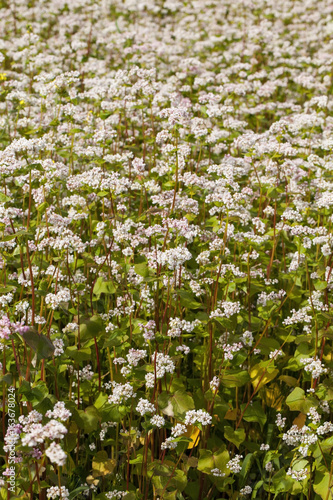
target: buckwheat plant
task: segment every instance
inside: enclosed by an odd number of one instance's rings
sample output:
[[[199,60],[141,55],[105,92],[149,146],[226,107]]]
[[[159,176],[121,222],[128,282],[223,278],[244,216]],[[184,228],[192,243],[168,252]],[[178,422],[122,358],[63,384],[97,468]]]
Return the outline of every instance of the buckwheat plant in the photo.
[[[0,315],[1,425],[2,440],[0,498],[51,499],[202,500],[247,498],[328,500],[333,497],[333,366],[332,349],[333,327],[333,99],[333,2],[323,0],[0,0]]]

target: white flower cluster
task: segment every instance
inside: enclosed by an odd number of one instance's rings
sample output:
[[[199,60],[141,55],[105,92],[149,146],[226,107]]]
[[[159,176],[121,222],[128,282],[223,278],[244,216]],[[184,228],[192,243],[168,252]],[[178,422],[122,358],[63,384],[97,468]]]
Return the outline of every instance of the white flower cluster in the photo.
[[[55,310],[61,303],[65,303],[69,302],[71,298],[70,291],[68,288],[61,288],[58,292],[53,294],[51,293],[47,294],[45,298],[45,303],[51,307],[51,309]]]
[[[283,323],[285,325],[291,325],[299,323],[311,323],[311,318],[312,317],[307,314],[308,310],[308,306],[303,308],[297,311],[294,309],[292,309],[292,315],[284,320]]]
[[[156,366],[155,373],[147,373],[145,377],[146,381],[146,386],[149,388],[154,387],[155,379],[159,379],[163,377],[167,373],[174,373],[175,365],[170,356],[162,353],[153,353],[151,359],[152,357],[152,363],[154,367]],[[156,357],[156,362],[155,360]]]
[[[278,358],[279,356],[283,357],[284,355],[283,351],[281,349],[277,349],[275,350],[270,352],[269,354],[269,358],[272,359]]]
[[[248,495],[252,493],[252,487],[248,485],[247,484],[244,488],[240,489],[240,494],[243,496]]]
[[[214,392],[216,392],[218,389],[220,385],[220,379],[216,376],[214,376],[212,380],[210,382],[210,389]]]
[[[154,320],[150,320],[145,324],[138,323],[140,324],[138,325],[142,331],[143,329],[143,338],[147,341],[153,340],[155,337],[156,324]]]
[[[257,306],[261,305],[266,308],[267,303],[271,301],[272,302],[278,302],[286,295],[286,291],[282,289],[277,292],[273,291],[268,293],[266,292],[261,292],[258,297],[257,302]]]
[[[283,434],[282,439],[286,444],[290,446],[294,446],[301,445],[298,449],[301,455],[307,457],[308,453],[309,446],[316,443],[318,439],[317,433],[305,425],[301,428],[294,424],[287,432]]]
[[[92,370],[92,366],[89,364],[88,363],[81,371],[80,369],[77,375],[80,377],[81,381],[87,380],[91,380],[92,379],[94,375],[94,371]]]
[[[171,434],[174,438],[177,437],[181,436],[183,434],[187,431],[187,426],[180,423],[177,423],[171,430]]]
[[[122,384],[114,382],[112,383],[113,393],[108,398],[108,402],[111,404],[121,404],[127,401],[127,400],[136,396],[136,392],[135,394],[133,388],[129,383]]]
[[[225,475],[225,473],[221,473],[223,472],[221,470],[217,468],[212,468],[210,472],[213,476],[218,477],[224,477]]]
[[[254,340],[253,335],[250,331],[245,331],[242,336],[241,339],[241,341],[245,347],[246,346],[251,347],[253,343]]]
[[[64,352],[64,343],[62,339],[61,339],[58,338],[53,340],[53,344],[55,348],[53,355],[56,357],[57,357],[61,356]]]
[[[110,500],[117,500],[121,499],[129,492],[125,491],[122,491],[114,490],[105,494],[106,497]]]
[[[316,408],[312,407],[311,407],[307,413],[307,415],[311,420],[313,424],[317,424],[320,422],[321,418],[320,414],[317,412]]]
[[[181,336],[181,335],[183,331],[189,333],[191,333],[197,325],[200,325],[200,320],[196,320],[192,322],[186,321],[176,317],[177,318],[170,318],[169,323],[169,328],[167,334],[168,336],[172,337],[172,338]]]
[[[224,317],[229,318],[235,314],[239,313],[241,309],[241,306],[239,301],[234,302],[224,301],[218,301],[217,304],[217,308],[213,311],[210,314],[210,318],[219,317]]]
[[[129,352],[126,357],[129,364],[130,365],[134,367],[136,367],[141,359],[144,359],[147,355],[147,351],[144,350],[134,349],[133,348],[129,350]]]
[[[155,413],[156,411],[155,406],[147,400],[142,398],[140,398],[138,403],[136,407],[136,411],[142,416],[143,416],[148,413]]]
[[[186,355],[190,353],[190,348],[187,346],[183,344],[176,347],[176,349],[177,352],[183,352],[185,356]]]
[[[308,476],[308,472],[307,469],[302,469],[298,471],[296,471],[293,469],[289,468],[287,472],[287,474],[297,481],[302,481],[306,480]]]
[[[23,447],[24,446],[34,447],[43,443],[47,439],[53,440],[56,439],[63,439],[65,435],[68,432],[66,427],[58,421],[53,419],[43,426],[41,423],[42,415],[35,411],[29,413],[26,417],[22,414],[19,418],[19,421],[22,426],[22,431],[23,435],[21,439]],[[61,408],[60,411],[62,413]]]
[[[329,422],[325,422],[324,424],[318,427],[316,431],[318,435],[322,435],[333,432],[333,423]]]
[[[60,445],[54,442],[52,442],[45,452],[46,456],[50,459],[51,462],[57,464],[55,465],[61,466],[65,465],[67,456],[66,455],[66,454],[62,449]]]
[[[304,368],[305,371],[311,374],[312,378],[315,379],[319,378],[321,375],[327,373],[327,368],[323,367],[322,363],[319,359],[315,359],[311,357],[309,358],[305,358],[301,359],[301,363],[305,365]]]
[[[241,342],[237,343],[235,343],[231,345],[229,344],[224,344],[222,347],[222,348],[224,352],[224,358],[227,360],[232,360],[234,356],[234,354],[241,350],[243,347],[243,343]]]
[[[158,428],[162,428],[165,424],[165,420],[163,416],[155,415],[150,419],[150,423]]]
[[[45,415],[46,417],[51,418],[57,418],[63,421],[65,421],[69,419],[69,418],[72,414],[70,411],[65,408],[65,403],[61,401],[58,401],[54,406],[53,410],[48,410]]]
[[[282,429],[283,428],[285,427],[286,421],[286,417],[282,417],[280,413],[279,412],[276,416],[276,422],[275,422],[278,427]]]
[[[185,419],[184,421],[185,425],[198,424],[198,423],[204,426],[207,425],[211,424],[212,420],[212,418],[209,414],[209,413],[204,410],[199,409],[201,410],[191,410],[187,412],[186,411]]]
[[[173,437],[168,437],[161,445],[161,450],[173,449],[177,448],[177,441],[175,441]]]
[[[61,490],[58,486],[54,486],[47,489],[47,498],[51,500],[54,500],[58,498],[58,497],[62,499],[63,500],[68,500],[69,498],[69,492],[67,488],[63,486],[62,485]]]
[[[190,252],[186,247],[178,246],[179,247],[169,249],[165,251],[158,250],[154,252],[150,252],[146,254],[150,267],[156,267],[156,265],[166,266],[167,265],[170,270],[176,270],[186,262],[192,258],[192,254]]]
[[[241,468],[240,462],[243,457],[244,456],[240,455],[236,454],[234,458],[228,461],[228,462],[226,465],[227,468],[231,470],[231,472],[235,473],[239,473],[240,472],[242,467]]]

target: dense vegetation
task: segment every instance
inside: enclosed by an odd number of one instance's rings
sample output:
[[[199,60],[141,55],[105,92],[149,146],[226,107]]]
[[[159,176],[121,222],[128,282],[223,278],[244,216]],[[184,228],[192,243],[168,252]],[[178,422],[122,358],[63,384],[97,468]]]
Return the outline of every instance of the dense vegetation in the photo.
[[[333,10],[329,0],[1,0],[0,5],[0,238],[1,438],[1,498],[44,499],[210,500],[215,499],[333,499],[333,395],[332,321],[333,256],[333,100]]]

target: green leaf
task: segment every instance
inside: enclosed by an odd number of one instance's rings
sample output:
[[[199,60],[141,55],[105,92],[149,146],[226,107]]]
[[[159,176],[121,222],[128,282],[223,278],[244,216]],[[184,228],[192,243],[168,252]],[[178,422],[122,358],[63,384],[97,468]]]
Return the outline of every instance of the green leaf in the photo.
[[[89,406],[84,410],[76,410],[79,418],[75,419],[76,423],[82,427],[86,433],[90,433],[97,430],[99,425],[100,417],[98,411],[95,406]]]
[[[147,262],[143,262],[134,265],[134,269],[136,273],[137,274],[143,277],[145,277],[149,276],[149,270]]]
[[[69,495],[69,500],[72,500],[82,492],[86,490],[87,490],[87,486],[81,486],[71,491],[71,493]]]
[[[265,362],[258,363],[251,368],[250,373],[253,388],[257,391],[264,385],[272,381],[279,373],[278,369],[276,369],[269,359],[269,361],[263,361]]]
[[[0,287],[0,294],[6,294],[13,291],[14,290],[16,290],[16,287],[11,285],[8,285],[4,287]]]
[[[224,436],[227,440],[231,442],[238,448],[243,441],[244,443],[245,437],[245,430],[242,428],[235,430],[230,426],[225,426],[224,429]]]
[[[316,290],[323,290],[327,288],[328,283],[325,281],[317,280],[314,282],[314,286]]]
[[[190,395],[183,390],[177,390],[174,394],[170,396],[166,391],[162,392],[158,397],[158,403],[159,407],[163,413],[167,415],[172,417],[183,418],[185,413],[190,410],[193,410],[195,407],[193,399]]]
[[[201,449],[199,458],[198,463],[198,470],[207,474],[211,474],[211,469],[217,468],[223,472],[227,477],[230,473],[230,469],[227,468],[226,465],[230,459],[229,454],[224,444],[215,452],[205,449]]]
[[[289,395],[286,400],[286,403],[289,407],[291,411],[298,411],[307,414],[311,407],[317,407],[318,403],[316,399],[312,397],[306,397],[303,389],[296,387]]]
[[[3,193],[0,193],[0,203],[4,203],[9,201],[12,199]]]
[[[15,234],[13,234],[6,236],[2,238],[2,241],[9,241],[13,239],[27,234],[28,232],[26,230],[22,230],[20,231],[16,231]]]
[[[315,492],[324,500],[327,500],[333,498],[333,478],[328,471],[323,468],[316,470],[315,478],[313,487]]]
[[[100,392],[94,404],[94,406],[98,409],[102,407],[108,400],[108,396],[106,393]]]
[[[65,352],[66,356],[75,361],[78,362],[91,360],[91,350],[88,346],[88,348],[82,348],[78,350],[77,346],[70,346],[66,348]]]
[[[41,213],[45,212],[49,205],[47,202],[45,202],[41,203],[37,208],[37,211]]]
[[[93,289],[93,294],[95,295],[99,298],[102,293],[109,294],[113,294],[117,291],[112,281],[106,281],[101,277],[99,277],[96,281],[96,282]]]
[[[49,397],[43,397],[36,400],[40,402],[36,402],[38,403],[33,405],[35,410],[44,414],[49,410],[53,410],[53,409],[55,402]],[[33,391],[32,391],[33,393],[35,392]]]
[[[257,493],[260,489],[263,486],[264,482],[263,480],[259,480],[256,484],[254,488],[253,489],[251,499],[254,499],[261,498],[257,496]]]
[[[86,340],[96,337],[97,338],[100,334],[104,333],[104,325],[102,319],[98,316],[94,316],[89,319],[88,319],[81,321],[80,326],[80,330],[81,340],[85,341]]]
[[[23,333],[22,337],[29,346],[37,353],[40,358],[44,359],[52,356],[55,348],[53,344],[49,338],[43,335],[38,334],[32,327],[28,331]]]
[[[180,301],[182,305],[190,309],[196,309],[201,308],[203,307],[201,303],[195,300],[194,295],[186,291],[182,290],[181,290],[177,292],[180,297]]]
[[[248,453],[245,457],[242,464],[242,468],[240,474],[242,485],[245,485],[246,483],[247,477],[255,460],[255,457],[253,453]]]
[[[225,387],[240,387],[246,384],[250,379],[248,372],[244,370],[228,370],[223,376],[221,382]]]
[[[97,452],[92,462],[93,476],[96,477],[105,476],[111,474],[114,470],[116,466],[117,463],[115,459],[109,459],[108,456],[107,452],[103,450],[104,451],[101,451]]]
[[[107,338],[106,339],[104,343],[104,347],[114,347],[119,346],[123,344],[123,336],[121,331],[120,330],[116,330]]]
[[[172,487],[176,488],[177,492],[182,492],[185,488],[187,484],[187,478],[183,470],[177,469],[174,474],[173,478],[170,482],[171,487]]]
[[[273,482],[275,497],[280,493],[285,493],[289,492],[292,488],[294,482],[292,478],[286,474],[286,473],[285,469],[280,469],[278,472],[273,475],[272,484]]]
[[[262,429],[267,420],[267,417],[260,403],[256,401],[251,405],[248,406],[244,413],[243,418],[246,422],[258,422],[260,425],[261,429]],[[244,405],[240,405],[242,410],[243,411],[245,407],[245,403]]]
[[[190,410],[193,410],[195,407],[193,399],[189,394],[182,390],[178,390],[172,395],[171,399],[171,403],[174,411],[174,416],[179,418],[183,417],[186,412]]]

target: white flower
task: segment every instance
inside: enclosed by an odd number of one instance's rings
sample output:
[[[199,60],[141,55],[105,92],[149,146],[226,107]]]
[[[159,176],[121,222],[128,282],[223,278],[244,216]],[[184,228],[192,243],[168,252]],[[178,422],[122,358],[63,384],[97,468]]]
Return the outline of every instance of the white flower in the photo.
[[[276,422],[275,422],[278,427],[283,428],[284,428],[286,421],[286,417],[284,417],[282,418],[280,413],[279,412],[276,416]]]
[[[53,500],[61,496],[62,500],[68,500],[69,496],[69,492],[66,487],[62,486],[60,491],[59,486],[54,486],[47,489],[47,498]]]
[[[64,343],[62,339],[54,339],[53,342],[53,344],[55,348],[53,355],[56,357],[62,356],[60,355],[64,353]]]
[[[161,445],[161,450],[171,449],[175,449],[177,446],[177,442],[173,440],[175,439],[171,437],[168,437]]]
[[[127,491],[123,491],[113,490],[113,491],[106,493],[105,496],[110,500],[118,500],[123,498],[127,493]]]
[[[312,378],[315,379],[319,377],[323,374],[327,373],[327,368],[324,368],[321,361],[319,359],[309,358],[304,358],[300,360],[302,364],[306,365],[304,368],[305,371],[311,373]]]
[[[133,387],[128,383],[122,384],[114,382],[112,383],[113,389],[113,394],[108,397],[108,402],[111,404],[120,404],[127,401],[127,400],[136,396],[134,392]]]
[[[240,490],[240,494],[244,496],[247,495],[251,494],[252,492],[252,487],[251,487],[248,485],[246,486]]]
[[[324,424],[318,427],[316,432],[317,432],[318,435],[323,435],[327,433],[333,432],[333,423],[329,422],[325,422]]]
[[[58,466],[62,466],[65,465],[66,461],[66,454],[62,449],[60,445],[54,442],[52,442],[49,448],[47,448],[45,452],[46,456],[50,459],[51,462],[57,464]]]
[[[155,426],[159,428],[163,427],[165,424],[165,420],[163,416],[155,415],[150,419],[150,423]]]
[[[140,398],[140,399],[136,407],[136,411],[142,416],[143,416],[147,413],[154,413],[156,410],[154,405],[147,400]]]
[[[289,475],[294,479],[297,481],[302,481],[306,479],[307,479],[308,473],[307,469],[301,469],[300,471],[296,471],[290,468],[289,468],[287,472],[287,475]]]
[[[140,360],[145,358],[147,354],[147,350],[130,349],[129,352],[126,357],[129,364],[132,366],[136,367],[138,364]]]
[[[209,413],[204,410],[191,410],[187,412],[186,412],[184,424],[187,425],[200,423],[202,425],[207,425],[211,424],[212,420],[212,418],[209,414]]]
[[[171,435],[174,437],[178,437],[185,433],[187,431],[187,427],[185,425],[178,423],[171,429]]]
[[[223,301],[225,302],[219,301],[217,303],[217,308],[213,311],[211,312],[210,317],[210,318],[219,317],[224,317],[229,318],[235,314],[239,313],[241,309],[241,306],[239,301],[233,302]]]
[[[60,401],[55,404],[55,405],[52,411],[48,410],[45,415],[46,417],[50,418],[55,417],[53,418],[58,418],[63,421],[66,421],[72,414],[70,411],[65,408],[65,403],[61,401]]]
[[[314,407],[311,407],[308,412],[307,414],[314,424],[316,424],[320,422],[321,417]]]
[[[213,469],[212,468],[210,472],[213,476],[218,477],[224,477],[225,475],[225,473],[222,473],[220,469],[216,468]]]
[[[44,437],[52,440],[57,439],[63,439],[63,438],[68,431],[66,427],[61,423],[56,420],[52,419],[45,425],[43,429],[43,433]]]
[[[243,457],[242,455],[238,455],[238,454],[226,464],[226,467],[230,469],[232,473],[239,473],[241,470],[240,461]]]
[[[220,385],[220,379],[216,376],[214,376],[212,380],[210,382],[210,389],[214,392],[216,392],[218,389]]]
[[[248,346],[251,347],[253,343],[253,334],[249,331],[245,331],[241,338],[241,340],[244,345],[244,346]]]

